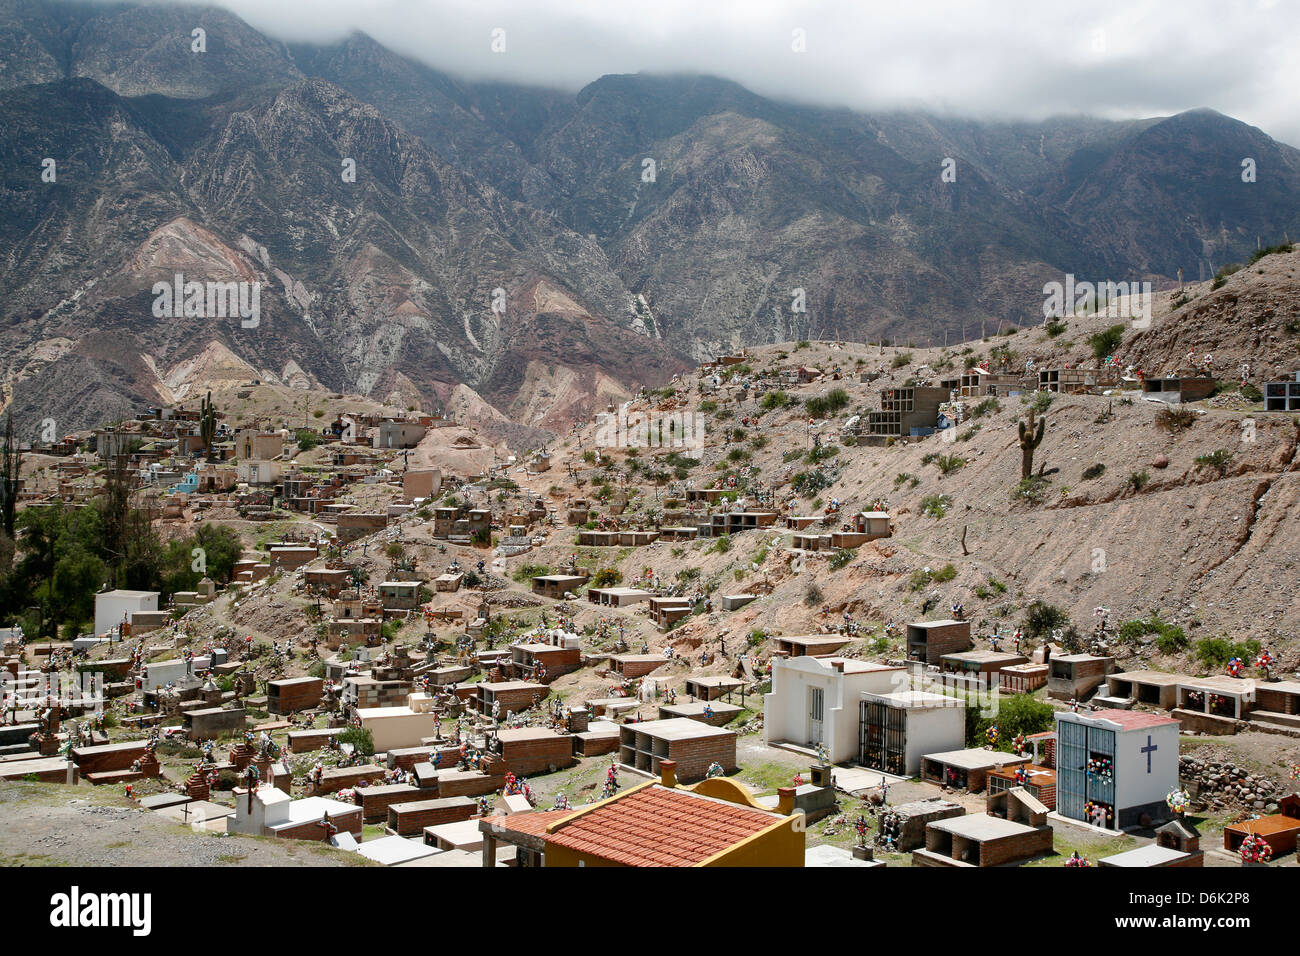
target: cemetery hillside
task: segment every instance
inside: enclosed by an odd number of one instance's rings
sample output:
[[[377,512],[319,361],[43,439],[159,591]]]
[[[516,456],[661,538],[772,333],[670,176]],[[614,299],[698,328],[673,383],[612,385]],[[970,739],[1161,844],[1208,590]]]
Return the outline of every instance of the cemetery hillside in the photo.
[[[825,864],[837,853],[860,865],[1051,865],[1165,848],[1162,820],[1193,827],[1201,841],[1182,865],[1231,865],[1257,819],[1287,819],[1300,751],[1297,567],[1290,546],[1300,506],[1294,380],[1299,252],[1279,248],[1220,280],[1156,295],[1150,327],[1085,313],[934,348],[907,342],[798,341],[739,349],[635,394],[536,444],[514,444],[455,416],[243,378],[215,358],[195,371],[200,397],[29,447],[8,436],[2,465],[17,487],[1,582],[7,672],[0,796],[8,806],[0,851],[11,861],[104,864],[127,827],[146,827],[124,858],[138,862],[193,841],[197,863],[479,864],[484,852],[518,865],[562,865],[582,845],[510,820],[558,821],[590,802],[721,796],[765,825],[799,809],[810,825],[762,846],[760,863]],[[1066,772],[1067,744],[1117,764],[1127,737],[1161,755],[1158,776],[1124,798],[1110,775]],[[74,841],[32,842],[91,813],[99,829]],[[1013,828],[995,839],[958,821],[989,813]],[[65,702],[47,693],[59,675],[79,686]],[[204,850],[218,834],[241,834],[235,850]],[[338,848],[294,850],[287,837]]]
[[[6,903],[24,947],[39,935],[203,941],[211,924],[253,938],[423,945],[433,894],[452,893],[462,923],[486,904],[517,946],[593,883],[530,891],[497,869],[621,867],[679,941],[672,894],[732,907],[731,937],[766,899],[798,898],[797,868],[877,869],[834,890],[872,895],[870,938],[912,939],[944,900],[1006,916],[1011,931],[1161,929],[1289,932],[1300,829],[1300,178],[1300,62],[1285,5],[1103,1],[757,4],[284,0],[0,0],[0,866],[26,869]],[[1073,898],[1028,872],[1067,869]],[[944,871],[999,869],[994,885]],[[457,869],[434,883],[402,870]]]

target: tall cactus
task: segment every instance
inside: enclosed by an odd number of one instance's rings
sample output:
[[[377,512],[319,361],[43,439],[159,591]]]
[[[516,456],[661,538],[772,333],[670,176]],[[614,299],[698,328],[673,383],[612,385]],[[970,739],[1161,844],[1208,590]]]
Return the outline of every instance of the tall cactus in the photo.
[[[199,426],[200,436],[204,446],[206,455],[210,461],[213,454],[213,445],[216,437],[217,423],[215,409],[211,399],[210,390],[205,399],[201,399]]]
[[[1031,407],[1028,414],[1028,423],[1022,420],[1018,423],[1019,435],[1019,441],[1022,451],[1022,479],[1030,477],[1032,473],[1034,452],[1041,443],[1044,436],[1046,422],[1045,418],[1037,420],[1037,425],[1035,429],[1035,410]]]

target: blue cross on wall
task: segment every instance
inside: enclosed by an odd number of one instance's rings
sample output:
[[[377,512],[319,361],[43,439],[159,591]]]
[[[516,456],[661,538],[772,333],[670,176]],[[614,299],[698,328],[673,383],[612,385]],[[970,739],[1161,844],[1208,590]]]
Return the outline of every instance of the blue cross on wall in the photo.
[[[1140,748],[1140,752],[1145,753],[1147,757],[1147,772],[1149,775],[1152,771],[1152,753],[1158,749],[1158,746],[1153,744],[1151,736],[1148,736],[1147,746]]]

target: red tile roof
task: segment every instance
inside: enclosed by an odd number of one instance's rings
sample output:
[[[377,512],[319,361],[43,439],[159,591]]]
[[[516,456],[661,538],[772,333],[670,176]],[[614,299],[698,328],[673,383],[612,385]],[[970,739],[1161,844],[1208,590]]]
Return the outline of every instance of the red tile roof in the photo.
[[[565,817],[573,814],[574,810],[549,810],[488,817],[486,822],[495,827],[499,827],[503,830],[533,836],[544,836],[548,826]]]
[[[555,845],[629,866],[654,866],[677,867],[694,865],[754,835],[782,819],[779,815],[681,790],[668,789],[656,784],[624,795],[557,828],[546,840]]]
[[[1107,720],[1117,724],[1127,730],[1169,724],[1180,724],[1178,720],[1167,715],[1136,711],[1131,711],[1115,709],[1108,709],[1102,712],[1088,715],[1094,718]]]

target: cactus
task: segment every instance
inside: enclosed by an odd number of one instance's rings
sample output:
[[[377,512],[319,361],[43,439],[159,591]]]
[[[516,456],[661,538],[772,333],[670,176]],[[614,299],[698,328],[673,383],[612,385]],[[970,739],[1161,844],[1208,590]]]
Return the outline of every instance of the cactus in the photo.
[[[211,394],[209,390],[206,398],[201,400],[199,425],[200,437],[203,443],[206,456],[211,460],[217,427],[215,408],[211,400]]]
[[[1019,431],[1019,441],[1022,451],[1022,479],[1030,477],[1032,473],[1034,452],[1041,443],[1044,435],[1046,419],[1037,419],[1037,425],[1035,429],[1035,410],[1031,407],[1028,413],[1028,422],[1021,420],[1018,425]]]

